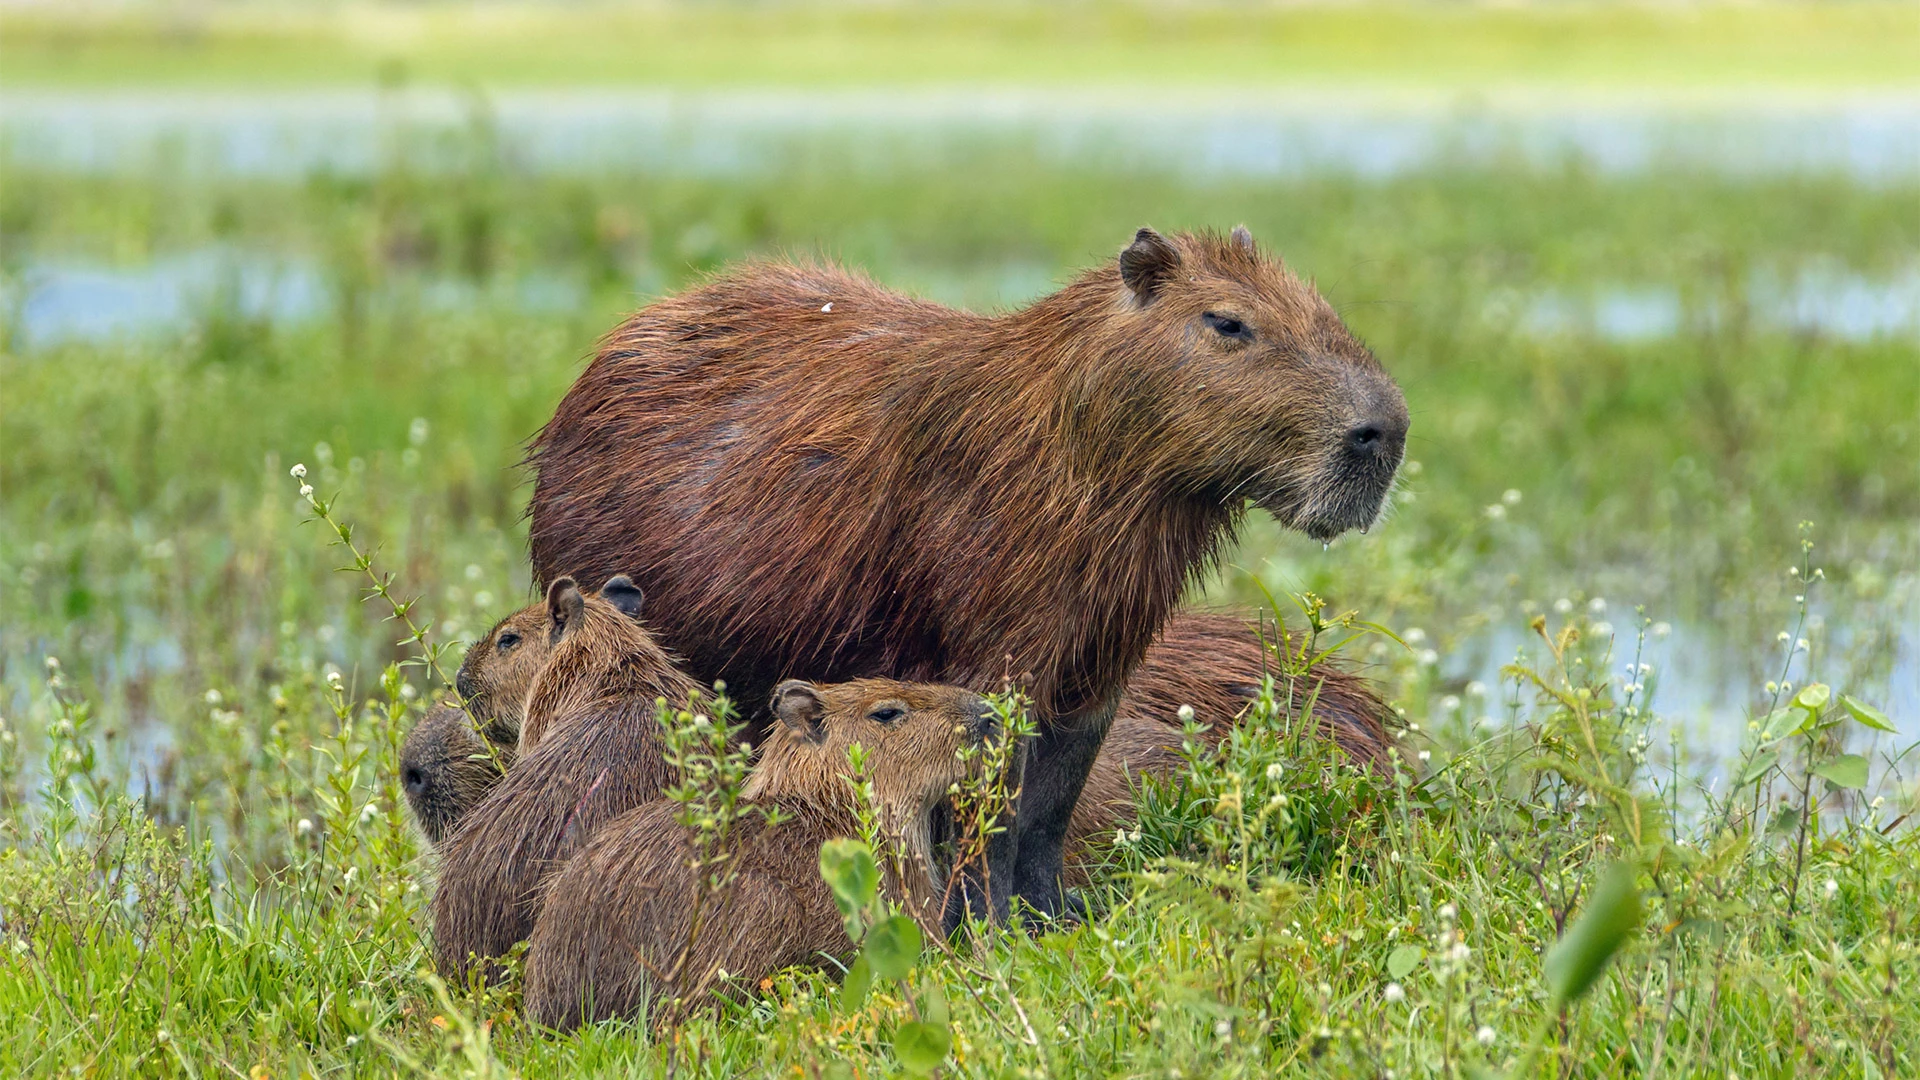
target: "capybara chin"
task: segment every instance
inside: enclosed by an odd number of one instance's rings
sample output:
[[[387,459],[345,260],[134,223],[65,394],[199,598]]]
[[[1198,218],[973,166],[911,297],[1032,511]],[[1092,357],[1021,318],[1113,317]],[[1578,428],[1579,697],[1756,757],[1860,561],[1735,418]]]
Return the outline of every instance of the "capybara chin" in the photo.
[[[1068,881],[1077,884],[1085,880],[1087,866],[1099,858],[1090,848],[1137,818],[1137,787],[1142,776],[1169,776],[1184,768],[1182,706],[1191,706],[1205,745],[1217,746],[1255,703],[1267,674],[1275,678],[1275,703],[1288,730],[1304,718],[1310,722],[1304,733],[1333,742],[1350,762],[1376,771],[1386,768],[1392,710],[1367,681],[1332,660],[1322,660],[1303,675],[1286,675],[1249,619],[1188,612],[1176,617],[1134,674],[1070,820],[1067,862]]]
[[[538,900],[538,882],[608,820],[655,797],[672,779],[658,739],[657,700],[683,705],[699,690],[635,619],[641,595],[626,578],[615,576],[594,597],[586,597],[570,578],[556,579],[548,589],[546,604],[551,654],[529,687],[519,757],[504,779],[462,821],[444,845],[440,878],[432,903],[436,960],[443,975],[465,973],[471,958],[500,957],[530,931]]]
[[[537,578],[628,572],[656,598],[659,630],[701,680],[725,679],[742,700],[754,700],[791,673],[826,680],[884,677],[994,689],[1008,673],[1025,674],[1039,727],[1015,821],[989,852],[994,896],[968,898],[1003,914],[1007,884],[1042,913],[1060,910],[1061,849],[1067,821],[1127,679],[1191,582],[1232,542],[1249,499],[1316,539],[1367,526],[1378,515],[1401,459],[1409,417],[1399,389],[1314,288],[1259,252],[1249,234],[1164,236],[1143,228],[1119,256],[1024,309],[988,318],[909,298],[836,267],[752,264],[637,312],[609,335],[534,443],[530,543]]]
[[[527,956],[525,1008],[535,1022],[562,1029],[615,1017],[634,1017],[671,1000],[681,1009],[696,1007],[716,994],[749,991],[777,969],[848,955],[853,947],[818,864],[820,846],[831,838],[858,835],[857,804],[849,777],[848,749],[856,742],[868,748],[867,773],[885,833],[901,858],[881,857],[887,894],[914,913],[937,912],[933,899],[943,886],[931,839],[931,810],[967,772],[957,752],[995,734],[994,714],[980,697],[958,688],[869,680],[827,687],[789,680],[778,688],[771,710],[778,722],[750,776],[746,797],[757,806],[778,805],[788,818],[774,827],[753,815],[731,837],[732,883],[699,906],[693,840],[676,819],[677,805],[664,800],[638,808],[604,827],[549,883]]]

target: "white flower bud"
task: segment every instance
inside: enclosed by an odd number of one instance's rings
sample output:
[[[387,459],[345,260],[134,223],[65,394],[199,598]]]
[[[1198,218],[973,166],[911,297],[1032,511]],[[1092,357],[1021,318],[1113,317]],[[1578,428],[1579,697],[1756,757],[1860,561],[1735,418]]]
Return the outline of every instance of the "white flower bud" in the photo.
[[[304,478],[307,474],[307,467],[302,463],[297,463],[290,468],[290,475],[295,478]]]
[[[1383,996],[1385,1001],[1390,1004],[1396,1004],[1404,1001],[1406,996],[1403,987],[1398,982],[1390,982],[1384,987]]]

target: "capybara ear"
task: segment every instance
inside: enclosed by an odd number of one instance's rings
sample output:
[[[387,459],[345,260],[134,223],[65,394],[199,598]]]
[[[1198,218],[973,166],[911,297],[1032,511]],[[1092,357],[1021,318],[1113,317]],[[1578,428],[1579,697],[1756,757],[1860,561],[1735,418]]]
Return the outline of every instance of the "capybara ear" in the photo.
[[[1233,244],[1250,255],[1255,253],[1255,247],[1254,240],[1250,231],[1245,224],[1236,226],[1231,232],[1230,237]]]
[[[617,575],[608,579],[598,594],[631,619],[639,620],[645,598],[643,591],[625,575]]]
[[[547,605],[550,624],[550,644],[558,644],[569,630],[579,624],[584,607],[584,599],[574,579],[562,576],[550,584],[547,594]]]
[[[1180,263],[1179,254],[1168,240],[1150,228],[1142,228],[1137,233],[1132,243],[1119,254],[1119,266],[1123,281],[1142,304],[1150,301],[1159,287],[1177,273]]]
[[[775,689],[770,707],[777,718],[793,732],[811,742],[821,742],[825,734],[823,723],[825,708],[814,685],[802,680],[786,680]]]

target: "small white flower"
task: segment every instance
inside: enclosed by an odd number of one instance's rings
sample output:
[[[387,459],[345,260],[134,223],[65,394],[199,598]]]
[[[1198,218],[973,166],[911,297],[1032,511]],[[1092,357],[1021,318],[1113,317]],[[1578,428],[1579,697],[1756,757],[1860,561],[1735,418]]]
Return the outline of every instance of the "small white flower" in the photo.
[[[1881,809],[1885,804],[1885,800],[1884,796],[1877,796],[1870,802],[1870,810],[1877,811]]]
[[[1663,638],[1671,634],[1672,628],[1671,624],[1665,621],[1655,622],[1651,629],[1653,634],[1657,638]]]
[[[1517,489],[1510,488],[1503,493],[1501,498],[1503,503],[1510,506],[1519,504],[1522,500],[1522,493]]]
[[[1396,1004],[1405,1001],[1405,992],[1400,983],[1390,982],[1384,987],[1383,996],[1385,1001],[1390,1004]]]
[[[1554,611],[1561,614],[1566,614],[1572,611],[1573,605],[1571,600],[1563,597],[1555,601],[1553,605]]]
[[[1607,602],[1602,597],[1594,597],[1588,604],[1589,610],[1594,614],[1599,614],[1604,613],[1607,609]]]
[[[1775,682],[1770,680],[1764,684],[1764,688],[1767,693],[1771,694],[1776,693],[1779,689],[1779,685]]]
[[[1190,705],[1183,704],[1176,710],[1176,716],[1183,724],[1190,723],[1194,720],[1196,714],[1194,708]]]
[[[1612,636],[1614,632],[1614,628],[1610,622],[1602,620],[1593,623],[1592,630],[1596,636]]]
[[[1792,636],[1789,632],[1782,630],[1777,635],[1777,641],[1784,643],[1790,640]]]
[[[331,689],[337,692],[344,690],[344,683],[340,672],[336,670],[329,670],[326,675],[326,680]]]
[[[1214,1029],[1214,1033],[1217,1038],[1224,1039],[1230,1038],[1232,1031],[1232,1025],[1229,1020],[1223,1019],[1216,1022]]]
[[[359,1036],[349,1035],[345,1041],[348,1047],[356,1046],[360,1041]]]
[[[1440,703],[1443,710],[1450,712],[1458,709],[1460,705],[1460,698],[1454,695],[1447,695],[1442,698]]]
[[[1283,778],[1284,770],[1282,763],[1275,762],[1268,765],[1266,771],[1266,775],[1269,780],[1277,781]]]
[[[1454,945],[1450,953],[1451,959],[1457,963],[1463,963],[1467,961],[1471,954],[1470,948],[1463,942],[1459,942]]]
[[[216,689],[210,688],[204,693],[204,699],[208,705],[219,705],[223,700],[220,691]]]
[[[1506,514],[1506,506],[1497,503],[1489,505],[1484,508],[1484,514],[1488,519],[1497,521],[1505,518]]]
[[[1826,896],[1830,898],[1837,894],[1839,887],[1837,882],[1833,877],[1826,880],[1823,887]]]
[[[303,836],[309,835],[314,831],[314,823],[309,818],[300,818],[296,825],[296,833]]]
[[[157,1029],[155,1035],[156,1041],[160,1044],[164,1045],[170,1042],[171,1036],[165,1029]]]
[[[1419,664],[1423,666],[1432,666],[1436,664],[1439,658],[1437,651],[1430,649],[1425,649],[1416,654],[1416,658]]]
[[[409,429],[409,440],[412,445],[419,446],[426,442],[430,432],[429,422],[423,417],[417,417],[411,421]]]
[[[300,486],[298,494],[304,498],[309,498],[313,495],[314,489],[311,484],[304,483]]]
[[[1426,640],[1426,632],[1421,628],[1417,627],[1413,627],[1406,630],[1402,635],[1402,639],[1409,645],[1418,645]]]
[[[60,671],[61,665],[59,660],[56,656],[50,655],[46,657],[44,662],[46,670],[50,673],[56,673]]]
[[[1430,761],[1431,753],[1427,750],[1420,750],[1417,756],[1420,761],[1424,763]]]
[[[1799,638],[1795,640],[1794,651],[1806,651],[1809,647],[1809,643],[1807,639],[1803,638]]]
[[[290,470],[290,475],[295,478],[304,478],[307,474],[307,467],[302,463],[296,463]]]
[[[1482,681],[1475,680],[1469,682],[1465,689],[1467,696],[1476,697],[1484,696],[1487,691],[1486,685]]]
[[[343,876],[343,884],[351,885],[357,878],[358,867],[349,867]]]
[[[1496,1039],[1496,1032],[1489,1026],[1483,1025],[1477,1031],[1475,1036],[1476,1040],[1480,1045],[1489,1047],[1492,1046]]]
[[[1451,922],[1457,917],[1457,909],[1453,904],[1448,903],[1442,905],[1436,912],[1437,917],[1444,922]]]

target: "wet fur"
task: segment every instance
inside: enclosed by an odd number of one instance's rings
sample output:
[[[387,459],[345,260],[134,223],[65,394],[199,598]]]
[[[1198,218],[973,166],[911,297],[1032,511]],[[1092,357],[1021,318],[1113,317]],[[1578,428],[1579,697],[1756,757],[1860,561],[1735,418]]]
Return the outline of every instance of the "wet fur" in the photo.
[[[530,540],[536,578],[628,572],[656,598],[660,629],[701,680],[724,679],[743,700],[756,700],[788,674],[835,680],[873,675],[995,689],[1008,674],[1026,676],[1042,733],[1032,751],[1017,827],[998,844],[996,876],[1042,910],[1058,910],[1060,851],[1069,814],[1127,679],[1191,582],[1204,575],[1233,540],[1249,497],[1290,525],[1318,536],[1368,524],[1386,496],[1403,444],[1407,413],[1396,386],[1314,289],[1256,250],[1248,235],[1162,237],[1144,229],[1123,255],[1024,309],[988,318],[905,297],[839,268],[778,263],[751,265],[640,311],[611,333],[535,442]],[[1358,465],[1340,447],[1354,424],[1377,416],[1390,434],[1386,450]],[[1231,308],[1258,332],[1253,343],[1206,336],[1202,312]]]
[[[756,805],[779,805],[791,818],[773,827],[757,816],[743,823],[730,845],[737,877],[707,912],[686,960],[676,968],[674,961],[688,938],[696,895],[692,839],[676,820],[677,805],[662,800],[637,808],[608,824],[549,884],[528,952],[525,1006],[535,1022],[562,1029],[613,1017],[640,1017],[650,1006],[672,998],[681,1009],[697,1007],[716,993],[756,992],[759,980],[784,967],[847,956],[853,947],[818,865],[820,845],[830,838],[858,835],[856,808],[848,778],[847,748],[857,740],[869,749],[868,768],[884,830],[898,846],[905,875],[884,874],[889,894],[910,911],[937,916],[936,899],[944,878],[930,843],[929,816],[950,785],[965,777],[955,751],[983,736],[984,701],[958,688],[873,681],[809,688],[823,707],[815,730],[782,727],[765,742],[744,794]],[[886,728],[862,718],[878,702],[902,702],[907,717]],[[724,987],[716,981],[719,969],[736,978]]]

